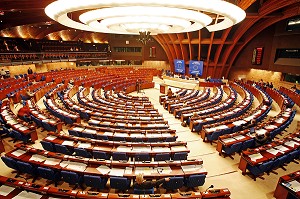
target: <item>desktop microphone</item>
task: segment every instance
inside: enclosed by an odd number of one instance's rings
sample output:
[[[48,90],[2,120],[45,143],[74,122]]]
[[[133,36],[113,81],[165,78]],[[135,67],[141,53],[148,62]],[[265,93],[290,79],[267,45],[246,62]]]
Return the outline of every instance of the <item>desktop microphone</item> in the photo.
[[[214,188],[214,185],[210,185],[205,191],[206,193],[210,188]]]

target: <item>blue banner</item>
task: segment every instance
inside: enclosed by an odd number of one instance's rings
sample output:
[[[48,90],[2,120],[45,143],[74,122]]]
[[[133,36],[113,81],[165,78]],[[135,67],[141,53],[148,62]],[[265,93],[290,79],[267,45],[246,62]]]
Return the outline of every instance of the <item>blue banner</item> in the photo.
[[[185,74],[185,64],[184,60],[182,60],[174,59],[175,73],[178,73]]]
[[[198,73],[198,76],[202,76],[203,70],[203,61],[196,61],[190,60],[189,63],[189,73],[192,75],[197,75]]]

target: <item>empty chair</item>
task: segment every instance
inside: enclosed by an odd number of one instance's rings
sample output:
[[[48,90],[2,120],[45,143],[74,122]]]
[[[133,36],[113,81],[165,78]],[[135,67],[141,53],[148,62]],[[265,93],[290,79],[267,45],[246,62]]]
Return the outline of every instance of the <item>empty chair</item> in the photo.
[[[223,135],[222,134],[222,131],[217,131],[210,134],[207,134],[207,140],[211,143],[219,138],[219,136]]]
[[[185,179],[185,183],[184,183],[186,187],[191,188],[195,187],[202,186],[205,182],[206,175],[202,174],[198,174],[196,175],[192,175],[188,177]]]
[[[84,119],[89,120],[90,116],[88,113],[84,112],[79,111],[81,112],[79,112],[81,118]]]
[[[42,122],[41,120],[37,118],[33,115],[31,115],[32,120],[36,123],[38,127],[43,127]]]
[[[112,155],[113,160],[121,161],[120,160],[128,161],[128,157],[125,152],[114,152]]]
[[[29,163],[20,161],[15,162],[17,163],[18,170],[23,173],[26,173],[32,175],[34,177],[33,182],[34,182],[36,175],[36,167],[35,167]]]
[[[19,132],[15,130],[12,130],[11,132],[15,139],[21,141],[25,143],[29,142],[30,138],[30,135],[26,135],[22,134]]]
[[[47,130],[47,131],[51,131],[56,132],[56,130],[57,130],[55,126],[51,125],[50,124],[46,122],[42,122],[42,124],[43,128]]]
[[[82,148],[74,148],[74,151],[78,157],[79,156],[89,158],[93,157],[92,156],[86,149]]]
[[[168,142],[175,142],[176,141],[176,137],[174,136],[170,137],[166,137],[165,141]]]
[[[70,135],[78,137],[82,137],[78,134],[80,133],[74,130],[69,129],[69,131],[68,129],[69,135]]]
[[[91,187],[97,189],[97,191],[101,191],[99,190],[104,189],[107,182],[107,178],[101,178],[100,176],[84,175],[83,178],[83,182],[86,186]]]
[[[105,135],[97,134],[96,137],[96,139],[101,140],[109,140],[107,136]]]
[[[154,188],[146,189],[142,189],[134,188],[134,189],[133,193],[136,194],[154,194]]]
[[[9,129],[5,126],[1,126],[2,128],[1,132],[1,136],[4,135],[9,137],[13,137],[11,130]],[[1,115],[0,117],[1,119]]]
[[[124,137],[120,137],[117,136],[113,137],[113,141],[126,141]]]
[[[48,150],[46,151],[56,152],[54,146],[51,142],[44,141],[40,141],[41,145],[42,145],[43,149]]]
[[[56,187],[57,185],[57,183],[60,179],[60,174],[59,172],[55,172],[53,169],[41,167],[38,167],[37,170],[38,177],[39,176],[46,179],[53,181],[55,184]]]
[[[255,144],[255,140],[253,139],[249,139],[251,140],[247,140],[244,142],[243,143],[241,147],[240,151],[247,150],[245,149],[252,148]]]
[[[254,181],[256,181],[256,178],[259,177],[263,179],[261,176],[265,173],[263,172],[269,172],[271,168],[272,164],[273,166],[273,161],[269,161],[265,162],[259,165],[255,166],[247,165],[247,168],[253,176]]]
[[[225,130],[224,128],[222,132],[221,130],[221,135],[231,134],[229,133],[231,133],[231,129],[230,128],[226,128]]]
[[[149,154],[147,153],[140,153],[142,154],[137,154],[133,157],[135,157],[135,161],[151,161],[151,158]]]
[[[73,154],[73,150],[72,150],[67,147],[63,145],[57,144],[53,145],[55,146],[55,150],[56,152],[61,153],[68,155],[72,155]]]
[[[286,160],[287,163],[289,163],[293,161],[296,163],[298,163],[294,160],[297,159],[298,152],[299,151],[295,150],[293,151],[288,154],[288,158]]]
[[[73,124],[74,122],[72,119],[72,118],[64,116],[64,118],[63,118],[65,123],[69,124]]]
[[[94,134],[85,132],[80,133],[82,134],[82,137],[94,139],[95,138]]]
[[[232,132],[236,132],[241,130],[242,128],[242,126],[241,125],[237,125],[233,127]]]
[[[131,181],[129,181],[131,180],[124,177],[110,177],[110,186],[111,188],[119,190],[124,191],[128,189],[129,189]]]
[[[75,185],[76,189],[78,185],[81,185],[81,178],[77,173],[69,171],[61,171],[61,176],[63,181],[69,183],[71,185]]]
[[[188,153],[186,152],[177,152],[176,154],[175,152],[172,159],[175,160],[187,160],[187,157]]]
[[[170,160],[170,154],[166,153],[162,153],[160,154],[156,154],[154,158],[154,161],[166,161]]]
[[[170,180],[169,181],[165,181],[163,184],[163,187],[168,190],[175,190],[181,188],[184,184],[184,177],[170,177]]]
[[[9,157],[3,156],[1,157],[2,161],[6,164],[5,165],[12,169],[17,170],[18,170],[18,168],[16,160],[13,159]]]
[[[143,138],[139,137],[132,137],[131,140],[131,142],[143,142]]]
[[[93,157],[96,159],[102,159],[109,160],[110,159],[110,155],[106,153],[107,152],[93,150]]]
[[[224,147],[223,150],[225,154],[230,156],[231,159],[232,157],[232,159],[234,158],[230,155],[232,155],[237,152],[240,151],[242,144],[242,142],[239,142],[235,143],[232,145],[228,147]]]
[[[155,137],[149,137],[148,140],[148,142],[159,142],[159,138]]]

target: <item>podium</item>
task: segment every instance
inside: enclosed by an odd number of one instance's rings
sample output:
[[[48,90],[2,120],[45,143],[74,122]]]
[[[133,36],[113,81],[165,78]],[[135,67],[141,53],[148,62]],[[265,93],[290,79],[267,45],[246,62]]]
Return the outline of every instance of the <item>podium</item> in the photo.
[[[166,84],[160,84],[160,93],[165,94],[166,94],[167,86]]]

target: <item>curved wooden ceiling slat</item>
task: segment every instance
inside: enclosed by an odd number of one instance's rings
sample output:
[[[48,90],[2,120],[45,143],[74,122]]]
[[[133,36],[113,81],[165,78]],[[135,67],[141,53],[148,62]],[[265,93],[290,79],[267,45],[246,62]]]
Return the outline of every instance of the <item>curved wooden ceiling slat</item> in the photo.
[[[273,18],[269,19],[265,19],[263,20],[251,27],[251,29],[247,31],[247,35],[244,37],[246,38],[244,43],[235,48],[230,59],[229,66],[227,70],[225,75],[227,76],[228,75],[232,65],[233,65],[234,61],[240,52],[245,46],[248,42],[249,42],[257,35],[265,29],[278,22],[285,19],[295,16],[299,15],[300,6],[300,2],[298,6],[294,6],[284,11],[282,16],[280,17]]]
[[[274,2],[274,0],[272,4],[269,4],[269,0],[267,5],[267,7],[265,3],[260,9],[260,13],[257,18],[246,20],[242,25],[235,33],[233,37],[234,37],[234,42],[228,47],[224,53],[224,58],[221,64],[222,64],[222,66],[221,73],[227,77],[226,75],[227,73],[224,69],[227,63],[229,57],[238,42],[241,38],[252,26],[266,15],[281,9],[294,3],[298,0],[281,0],[283,1],[278,1]],[[230,65],[229,68],[226,70],[229,71],[230,69]],[[267,12],[264,10],[268,10]]]

